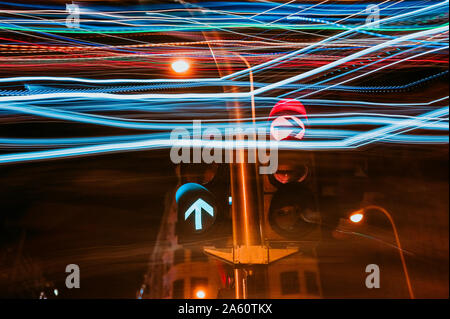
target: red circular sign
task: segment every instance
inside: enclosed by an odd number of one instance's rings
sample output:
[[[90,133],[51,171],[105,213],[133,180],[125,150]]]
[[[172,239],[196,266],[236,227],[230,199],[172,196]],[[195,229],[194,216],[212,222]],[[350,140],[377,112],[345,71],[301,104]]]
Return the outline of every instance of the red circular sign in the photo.
[[[294,99],[283,99],[276,104],[271,111],[268,117],[272,117],[283,114],[283,115],[290,114],[299,114],[304,115],[306,119],[306,110],[302,103]]]
[[[277,117],[272,122],[270,127],[271,135],[274,139],[279,141],[282,140],[295,139],[299,140],[303,138],[305,134],[305,126],[302,120],[297,116],[301,114],[303,118],[307,119],[305,107],[299,101],[292,99],[286,99],[278,102],[271,111],[269,115],[271,117]]]

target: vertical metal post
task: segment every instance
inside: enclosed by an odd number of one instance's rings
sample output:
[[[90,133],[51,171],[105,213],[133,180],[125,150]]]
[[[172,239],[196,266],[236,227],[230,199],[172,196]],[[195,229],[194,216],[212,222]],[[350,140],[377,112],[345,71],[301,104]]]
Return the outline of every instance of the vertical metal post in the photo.
[[[236,299],[246,299],[247,297],[247,282],[246,273],[244,269],[240,268],[235,268],[234,270],[235,284],[235,291]]]
[[[232,211],[233,235],[233,245],[235,249],[241,246],[256,246],[262,243],[260,231],[259,218],[259,208],[257,194],[256,179],[250,175],[255,173],[255,169],[251,165],[244,163],[231,164],[231,191],[233,200]],[[243,299],[247,297],[246,272],[244,268],[235,268],[235,276],[236,298]],[[238,150],[235,152],[244,152],[244,150]]]
[[[232,204],[233,248],[243,246],[262,245],[262,233],[259,213],[260,205],[260,200],[258,197],[259,181],[256,177],[257,165],[246,163],[246,159],[248,159],[248,151],[241,149],[234,150],[232,148],[229,155],[233,160],[230,165],[230,173]],[[237,299],[243,299],[247,298],[247,271],[243,268],[235,268],[234,272],[235,278],[235,290]],[[231,118],[237,120],[238,124],[242,118],[239,102],[235,101],[229,113]],[[238,55],[245,63],[249,70],[250,90],[253,91],[253,75],[248,62],[244,57]],[[253,124],[255,122],[255,104],[254,97],[251,95],[252,113]],[[220,76],[223,76],[223,71],[218,64],[211,46],[210,48],[211,52],[216,64]],[[237,88],[232,86],[230,91],[237,92]],[[213,32],[216,38],[221,39],[217,32]],[[230,64],[225,64],[229,72],[230,70]],[[242,162],[236,163],[236,158],[240,158]],[[205,39],[207,39],[206,35],[204,34]]]
[[[232,211],[233,233],[233,245],[235,250],[241,246],[258,246],[262,244],[262,236],[259,212],[261,208],[258,196],[258,190],[260,190],[256,174],[257,170],[257,163],[248,163],[249,150],[240,149],[236,149],[235,154],[231,151],[233,156],[236,155],[235,160],[239,159],[240,162],[231,164],[230,174],[231,184],[231,192],[233,200]],[[236,299],[247,299],[247,271],[243,268],[235,268],[235,275]],[[240,124],[241,114],[238,102],[234,102],[233,116]],[[250,65],[246,59],[239,55],[249,69],[250,90],[253,91],[253,75],[250,69]],[[252,108],[252,119],[254,125],[255,119],[255,106],[253,95],[251,100]],[[255,150],[255,157],[257,157],[257,150]],[[256,140],[256,131],[253,137]],[[243,139],[243,136],[239,136],[238,139]]]

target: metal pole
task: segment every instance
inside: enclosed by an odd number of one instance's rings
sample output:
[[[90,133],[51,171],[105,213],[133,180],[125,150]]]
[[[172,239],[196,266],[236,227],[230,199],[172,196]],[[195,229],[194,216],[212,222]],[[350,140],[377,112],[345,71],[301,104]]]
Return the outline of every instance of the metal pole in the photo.
[[[241,149],[231,150],[229,152],[229,156],[233,159],[230,164],[230,173],[232,204],[233,244],[233,248],[236,249],[241,246],[245,246],[262,245],[262,240],[259,210],[258,190],[260,189],[256,175],[256,164],[245,163],[248,158],[248,151]],[[243,268],[235,268],[234,272],[235,278],[235,291],[237,299],[243,299],[247,298],[247,271]],[[234,101],[230,116],[239,123],[242,117],[239,102]],[[255,122],[255,103],[253,95],[251,98],[253,124]],[[223,72],[217,62],[212,48],[210,47],[211,52],[216,63],[219,74],[223,77]],[[250,89],[253,91],[253,73],[249,70]],[[250,70],[250,65],[246,59],[239,55],[239,56]],[[237,92],[237,88],[232,86],[230,91]],[[214,31],[216,38],[221,38]],[[238,136],[241,140],[244,136]],[[240,162],[236,163],[239,157]]]
[[[247,282],[246,273],[244,269],[240,268],[235,268],[234,271],[235,283],[235,287],[236,299],[247,299]]]
[[[240,159],[240,163],[231,164],[230,176],[231,180],[231,191],[233,200],[232,211],[233,233],[233,245],[236,250],[241,246],[258,246],[262,244],[262,238],[259,211],[260,209],[258,194],[259,189],[257,175],[257,164],[246,163],[250,150],[236,149],[236,159]],[[247,299],[247,273],[245,268],[235,268],[235,279],[236,299]],[[244,61],[249,71],[250,90],[253,91],[253,75],[248,62],[243,56],[236,55]],[[239,104],[235,102],[234,113],[234,118],[239,122],[242,117],[240,111]],[[251,100],[253,125],[255,121],[255,105],[254,98],[252,95]],[[254,150],[255,158],[258,150]],[[238,136],[240,140],[244,136]],[[256,135],[252,137],[256,140]]]

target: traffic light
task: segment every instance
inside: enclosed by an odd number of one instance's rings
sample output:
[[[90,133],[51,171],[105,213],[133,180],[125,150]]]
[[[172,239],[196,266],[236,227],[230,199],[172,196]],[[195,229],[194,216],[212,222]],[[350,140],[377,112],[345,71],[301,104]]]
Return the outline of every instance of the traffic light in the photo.
[[[180,185],[177,190],[175,197],[177,208],[177,216],[176,231],[178,239],[178,243],[186,246],[212,244],[218,247],[225,245],[232,235],[232,226],[230,212],[230,197],[228,169],[226,165],[211,164],[180,164],[179,169]]]
[[[277,172],[272,175],[266,175],[264,178],[264,233],[265,241],[271,244],[279,243],[300,242],[304,242],[317,243],[320,238],[320,229],[321,217],[316,196],[316,188],[314,174],[314,155],[309,153],[299,154],[295,154],[287,152],[279,152],[279,164]]]
[[[316,242],[320,239],[320,224],[321,218],[318,207],[317,195],[317,188],[315,184],[314,163],[314,154],[309,152],[297,153],[286,151],[278,151],[278,169],[273,175],[265,175],[263,180],[264,186],[264,233],[265,241],[270,243],[307,241]],[[302,140],[307,129],[308,118],[306,110],[301,102],[293,99],[282,99],[274,106],[269,114],[272,139],[280,141],[289,141]]]
[[[302,140],[306,131],[306,124],[308,119],[305,107],[299,101],[292,99],[282,99],[272,109],[269,115],[271,123],[270,127],[271,137],[277,141],[284,140]]]

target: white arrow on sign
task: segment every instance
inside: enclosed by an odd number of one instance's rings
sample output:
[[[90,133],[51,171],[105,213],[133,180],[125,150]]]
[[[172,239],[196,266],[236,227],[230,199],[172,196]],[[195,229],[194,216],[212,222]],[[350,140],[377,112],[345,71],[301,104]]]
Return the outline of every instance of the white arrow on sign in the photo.
[[[272,123],[271,126],[271,134],[275,139],[279,141],[291,136],[299,140],[303,138],[305,134],[305,126],[301,120],[297,117],[292,115],[285,115],[277,117]]]
[[[206,211],[209,215],[214,216],[214,210],[212,206],[205,201],[203,199],[199,198],[189,207],[185,213],[185,221],[194,211],[195,219],[195,229],[197,230],[201,230],[202,228],[202,221],[201,216],[202,210]]]

